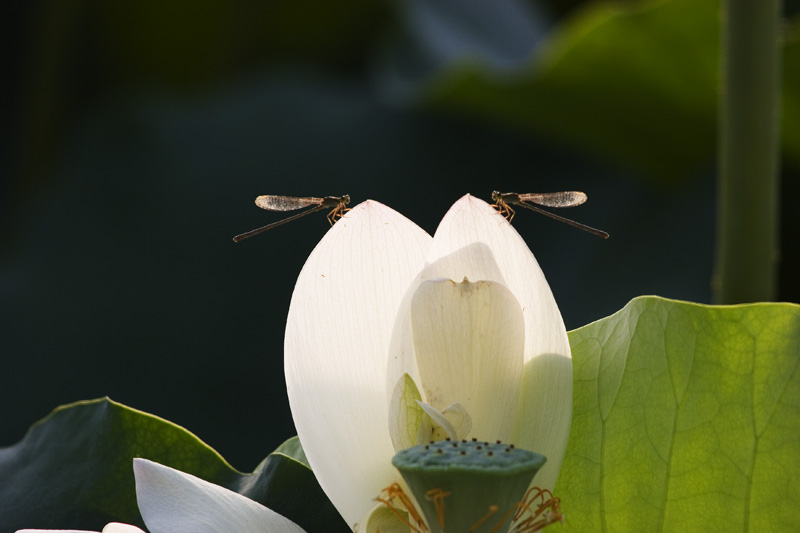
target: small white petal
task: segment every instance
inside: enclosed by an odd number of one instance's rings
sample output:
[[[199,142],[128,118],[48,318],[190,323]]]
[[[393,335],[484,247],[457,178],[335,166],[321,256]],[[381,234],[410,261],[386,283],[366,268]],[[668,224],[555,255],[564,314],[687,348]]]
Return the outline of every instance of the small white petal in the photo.
[[[433,423],[433,434],[422,442],[445,440],[447,438],[454,440],[460,440],[456,430],[451,423],[444,415],[431,405],[418,400],[418,404]]]
[[[313,470],[321,486],[348,524],[354,524],[373,504],[373,498],[398,476],[390,463],[394,450],[388,429],[388,410],[391,392],[401,373],[387,385],[387,363],[390,339],[399,307],[408,287],[418,275],[431,239],[425,232],[400,214],[374,201],[368,201],[357,206],[335,224],[310,255],[297,281],[288,315],[285,342],[285,370],[289,401],[298,435]]]
[[[235,492],[185,473],[145,459],[136,458],[134,462],[137,499],[140,511],[150,533],[265,533],[301,533],[305,530],[293,522],[268,508]]]
[[[501,284],[490,281],[470,282],[466,280],[460,283],[449,281],[428,281],[421,284],[413,297],[411,315],[414,343],[422,388],[428,403],[440,411],[454,402],[460,403],[472,419],[472,436],[485,440],[499,439],[506,442],[512,439],[517,406],[519,401],[523,363],[524,325],[520,306],[513,294]]]
[[[103,528],[102,533],[145,533],[142,529],[132,525],[114,522],[108,524]]]
[[[464,438],[471,433],[472,427],[472,422],[471,417],[464,406],[457,402],[450,405],[441,412],[454,427],[459,440]]]

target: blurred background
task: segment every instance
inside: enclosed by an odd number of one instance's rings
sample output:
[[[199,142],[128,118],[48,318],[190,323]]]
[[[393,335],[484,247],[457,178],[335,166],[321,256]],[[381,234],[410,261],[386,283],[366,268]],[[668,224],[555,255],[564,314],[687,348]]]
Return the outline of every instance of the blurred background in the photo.
[[[294,434],[283,380],[283,331],[293,285],[306,257],[330,226],[319,213],[235,245],[232,236],[279,219],[252,204],[258,194],[313,196],[351,194],[354,205],[370,197],[397,209],[432,234],[448,207],[466,192],[488,200],[492,190],[524,192],[584,190],[590,202],[562,214],[611,233],[607,242],[531,212],[519,212],[513,223],[539,259],[570,330],[613,313],[635,296],[646,294],[710,303],[715,213],[715,148],[719,0],[630,0],[611,3],[588,0],[188,0],[121,2],[14,1],[6,10],[6,91],[0,162],[0,447],[19,441],[29,426],[60,404],[106,395],[189,428],[242,471],[249,471],[278,444]],[[785,0],[781,300],[800,302],[797,199],[800,194],[800,54],[797,18],[800,0]]]

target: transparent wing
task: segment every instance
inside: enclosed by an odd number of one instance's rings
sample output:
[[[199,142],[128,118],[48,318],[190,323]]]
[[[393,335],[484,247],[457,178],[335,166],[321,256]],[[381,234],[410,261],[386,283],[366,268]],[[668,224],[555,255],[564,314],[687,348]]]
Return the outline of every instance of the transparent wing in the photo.
[[[520,201],[535,203],[542,206],[559,208],[572,207],[583,204],[588,198],[585,193],[578,191],[561,191],[563,192],[541,193],[527,193],[518,195]]]
[[[255,201],[256,205],[263,209],[273,211],[291,211],[311,206],[318,206],[323,203],[323,199],[315,197],[298,197],[271,195],[263,195],[257,197]]]

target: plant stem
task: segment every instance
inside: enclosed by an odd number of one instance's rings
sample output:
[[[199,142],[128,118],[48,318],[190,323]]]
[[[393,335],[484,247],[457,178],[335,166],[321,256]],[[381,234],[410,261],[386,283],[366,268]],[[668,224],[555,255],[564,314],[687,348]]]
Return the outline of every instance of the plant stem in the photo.
[[[781,0],[724,0],[722,38],[722,91],[719,109],[719,165],[716,267],[713,286],[715,303],[725,304],[775,300],[778,256],[779,160],[780,50],[779,36]]]

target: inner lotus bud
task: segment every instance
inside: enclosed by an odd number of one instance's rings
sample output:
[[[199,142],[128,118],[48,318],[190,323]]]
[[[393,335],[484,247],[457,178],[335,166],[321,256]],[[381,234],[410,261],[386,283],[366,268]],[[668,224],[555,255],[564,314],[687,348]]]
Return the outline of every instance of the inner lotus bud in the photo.
[[[411,325],[420,381],[425,401],[440,412],[455,402],[460,404],[472,418],[472,435],[484,435],[493,439],[510,440],[512,433],[523,373],[524,322],[521,308],[515,296],[502,284],[491,281],[470,282],[466,278],[460,283],[449,280],[426,281],[419,286],[411,300]]]

